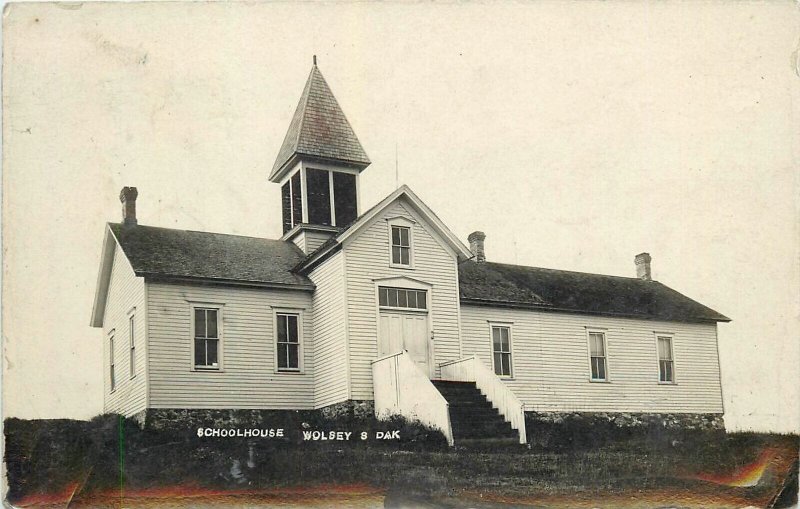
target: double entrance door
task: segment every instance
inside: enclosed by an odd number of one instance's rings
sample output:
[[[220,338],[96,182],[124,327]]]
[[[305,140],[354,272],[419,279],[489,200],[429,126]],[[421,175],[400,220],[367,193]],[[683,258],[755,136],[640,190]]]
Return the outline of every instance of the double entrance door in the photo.
[[[398,352],[404,349],[408,351],[411,357],[425,375],[431,376],[429,356],[429,337],[428,314],[424,312],[385,310],[381,310],[378,343],[378,355],[382,356]]]

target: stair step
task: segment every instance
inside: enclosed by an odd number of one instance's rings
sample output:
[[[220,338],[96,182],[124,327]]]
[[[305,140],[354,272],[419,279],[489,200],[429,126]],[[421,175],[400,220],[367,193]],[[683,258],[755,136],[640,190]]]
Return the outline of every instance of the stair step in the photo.
[[[480,391],[474,382],[463,382],[440,380],[431,381],[437,389],[448,402],[452,429],[454,438],[459,444],[465,440],[488,446],[518,443],[518,434]]]
[[[464,438],[456,440],[456,446],[474,449],[480,449],[493,451],[498,450],[513,450],[522,449],[526,447],[525,445],[519,443],[518,437],[506,437],[502,438]]]
[[[500,415],[496,408],[489,406],[478,407],[474,406],[464,406],[450,405],[450,416],[457,416],[466,418],[473,417],[488,418],[499,417]]]
[[[480,430],[468,430],[464,431],[460,430],[453,430],[454,439],[479,438],[518,438],[518,432],[515,430],[511,430],[499,432],[488,432]]]
[[[451,420],[451,425],[454,430],[479,430],[487,432],[504,432],[513,430],[510,424],[502,420],[496,421],[476,421],[468,422]]]
[[[500,417],[489,419],[483,419],[477,418],[473,419],[455,418],[451,414],[451,422],[453,426],[466,427],[486,427],[505,428],[512,425]]]
[[[471,400],[461,399],[445,398],[448,402],[451,408],[458,408],[466,410],[481,410],[479,409],[493,410],[494,408],[491,403],[485,400]]]

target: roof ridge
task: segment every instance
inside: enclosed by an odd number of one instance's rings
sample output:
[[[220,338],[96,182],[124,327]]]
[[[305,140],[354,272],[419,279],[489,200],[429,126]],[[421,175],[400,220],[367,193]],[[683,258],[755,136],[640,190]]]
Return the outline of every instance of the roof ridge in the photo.
[[[300,118],[296,135],[293,146],[293,152],[298,152],[300,145],[300,140],[308,111],[307,105],[311,94],[313,78],[315,73],[318,69],[316,63],[312,67],[312,68],[303,91],[300,102],[297,107],[298,109],[302,108],[302,114]]]
[[[496,265],[542,270],[565,273],[564,272],[576,274],[589,275],[630,280],[640,281],[650,283],[654,283],[663,284],[656,280],[645,281],[637,277],[629,276],[623,276],[593,272],[578,271],[534,266],[528,265],[513,264],[500,262],[485,261],[481,263]]]
[[[145,225],[139,224],[132,228],[132,230],[139,228],[143,228],[190,233],[196,233],[212,235],[217,235],[233,237],[246,238],[258,240],[265,240],[293,244],[292,242],[280,239],[281,238],[276,239],[264,237],[259,237],[251,235],[244,235],[240,234],[206,231],[185,229],[181,228],[170,228],[161,226]],[[124,226],[122,223],[114,222],[108,222],[109,225]]]

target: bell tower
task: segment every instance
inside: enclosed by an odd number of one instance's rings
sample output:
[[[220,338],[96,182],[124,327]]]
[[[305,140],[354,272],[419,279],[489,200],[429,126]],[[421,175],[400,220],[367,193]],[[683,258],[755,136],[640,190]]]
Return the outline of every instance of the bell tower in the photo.
[[[312,67],[288,130],[269,177],[270,181],[281,185],[283,240],[291,240],[305,252],[310,253],[334,234],[354,221],[359,214],[358,193],[358,180],[360,173],[371,163],[319,69],[314,55]]]

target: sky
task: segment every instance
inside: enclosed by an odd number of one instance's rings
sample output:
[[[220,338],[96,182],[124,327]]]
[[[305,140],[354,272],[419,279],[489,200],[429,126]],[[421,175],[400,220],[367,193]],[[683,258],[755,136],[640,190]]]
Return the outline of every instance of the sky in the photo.
[[[730,429],[798,431],[800,362],[798,194],[799,124],[797,8],[790,2],[540,2],[532,3],[372,4],[360,3],[268,3],[16,4],[5,7],[3,23],[3,409],[5,416],[88,418],[102,411],[102,331],[89,327],[105,221],[120,220],[119,188],[137,186],[140,224],[277,238],[280,234],[280,189],[267,178],[316,54],[321,70],[373,162],[360,179],[363,210],[404,183],[411,187],[463,241],[474,229],[486,232],[486,256],[493,261],[634,277],[633,256],[645,250],[652,255],[654,278],[734,319],[718,328],[726,423]]]

